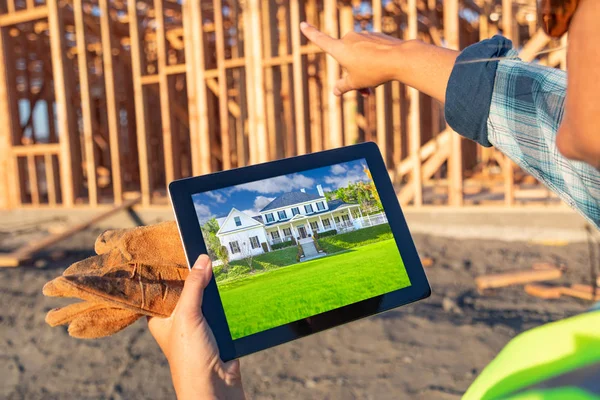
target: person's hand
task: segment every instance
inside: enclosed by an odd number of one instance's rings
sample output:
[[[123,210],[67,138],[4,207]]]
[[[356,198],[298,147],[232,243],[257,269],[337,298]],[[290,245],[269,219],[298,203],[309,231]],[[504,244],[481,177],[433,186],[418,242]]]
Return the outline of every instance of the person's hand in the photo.
[[[347,73],[344,77],[335,83],[334,94],[338,96],[352,90],[360,90],[364,94],[366,89],[379,86],[384,83],[397,78],[397,59],[393,56],[403,41],[380,33],[365,32],[361,33],[355,32],[348,33],[341,39],[335,39],[320,31],[306,22],[301,22],[300,27],[304,35],[316,45],[333,57]]]
[[[212,277],[212,265],[208,256],[201,255],[187,277],[181,296],[171,316],[167,318],[150,317],[148,324],[150,331],[168,360],[170,366],[173,384],[179,399],[245,399],[242,385],[239,361],[235,360],[225,363],[221,362],[215,337],[203,316],[201,308],[203,297],[203,292]]]

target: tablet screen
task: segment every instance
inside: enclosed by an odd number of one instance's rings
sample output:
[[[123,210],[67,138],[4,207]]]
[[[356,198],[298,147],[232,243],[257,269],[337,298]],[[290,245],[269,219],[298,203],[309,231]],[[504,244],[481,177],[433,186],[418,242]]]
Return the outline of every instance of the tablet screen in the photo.
[[[193,200],[209,255],[213,262],[214,274],[232,338],[237,339],[410,286],[410,281],[397,247],[378,193],[365,158],[329,166],[247,183],[193,195]]]

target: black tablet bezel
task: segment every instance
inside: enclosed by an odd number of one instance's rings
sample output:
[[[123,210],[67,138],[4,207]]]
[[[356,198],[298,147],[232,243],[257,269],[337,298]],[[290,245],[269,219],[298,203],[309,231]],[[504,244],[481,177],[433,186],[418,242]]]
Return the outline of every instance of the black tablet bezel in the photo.
[[[375,143],[369,142],[354,145],[221,172],[173,181],[169,186],[171,200],[188,262],[191,267],[200,254],[206,253],[206,246],[203,240],[192,197],[195,194],[229,187],[245,183],[337,164],[360,159],[366,160],[404,264],[411,282],[411,286],[298,321],[293,322],[234,340],[232,339],[214,277],[206,288],[202,307],[204,315],[212,330],[217,341],[222,360],[226,361],[262,350],[361,318],[375,314],[428,297],[431,291],[426,275],[409,231],[379,149]]]

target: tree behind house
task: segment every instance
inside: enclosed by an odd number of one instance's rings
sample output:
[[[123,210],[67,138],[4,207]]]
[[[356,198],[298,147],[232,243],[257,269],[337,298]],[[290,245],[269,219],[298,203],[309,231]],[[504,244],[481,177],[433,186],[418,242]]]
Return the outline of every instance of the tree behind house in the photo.
[[[220,260],[223,264],[223,268],[227,270],[229,266],[229,256],[228,251],[226,247],[221,245],[221,243],[219,239],[216,235],[219,229],[219,226],[215,218],[210,218],[202,227],[201,231],[205,242],[207,247],[207,251],[210,258]]]

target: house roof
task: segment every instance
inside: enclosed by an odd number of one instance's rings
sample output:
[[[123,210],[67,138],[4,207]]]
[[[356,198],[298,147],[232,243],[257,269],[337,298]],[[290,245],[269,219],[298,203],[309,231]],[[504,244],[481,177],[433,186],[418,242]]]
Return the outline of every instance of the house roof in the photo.
[[[259,226],[263,226],[262,221],[256,220],[256,219],[249,216],[243,212],[236,209],[237,208],[232,208],[229,213],[227,217],[220,226],[220,228],[216,234],[218,236],[224,234],[229,233],[240,230],[243,230],[256,227]],[[227,223],[231,218],[234,213],[237,213],[253,220],[257,222],[257,224],[255,225],[251,225],[238,228],[227,231],[223,230]]]
[[[261,215],[256,216],[252,217],[254,219],[262,224],[264,223],[263,219]]]
[[[301,217],[304,218],[309,218],[311,217],[329,213],[346,206],[359,206],[355,203],[346,203],[341,200],[333,200],[328,202],[327,202],[329,209],[315,212],[307,215],[299,214],[285,220],[280,220],[269,223],[263,224],[267,227],[273,226],[278,224],[283,223],[289,222],[295,218],[297,219]]]
[[[323,196],[297,191],[299,192],[289,192],[282,195],[276,198],[261,210],[261,212],[293,205],[300,203],[307,202],[323,198]]]

